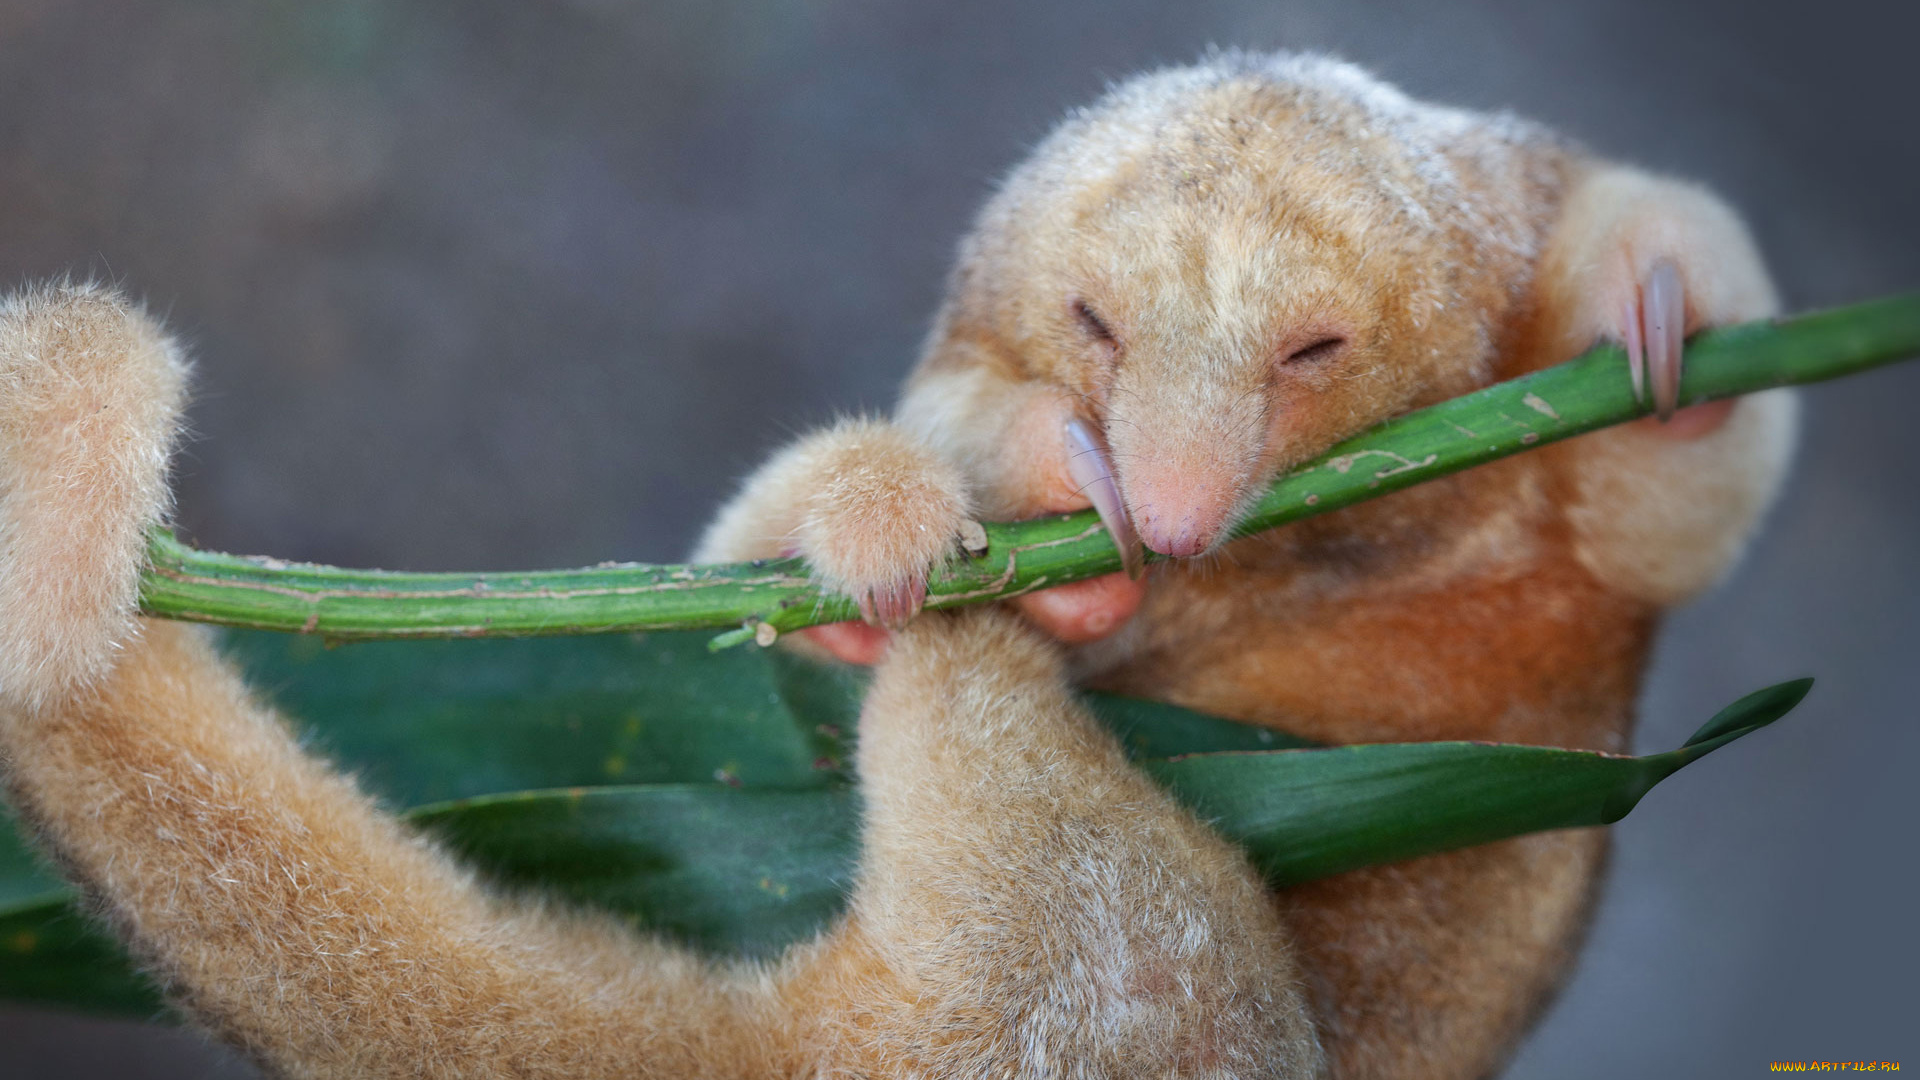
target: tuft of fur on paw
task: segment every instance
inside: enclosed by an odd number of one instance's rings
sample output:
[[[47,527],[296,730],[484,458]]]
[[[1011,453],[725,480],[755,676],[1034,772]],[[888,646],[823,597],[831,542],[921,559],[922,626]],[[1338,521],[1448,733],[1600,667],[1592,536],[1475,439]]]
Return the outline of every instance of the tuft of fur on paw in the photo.
[[[719,513],[693,554],[693,562],[722,562],[795,555],[805,558],[822,589],[856,600],[868,622],[898,627],[921,609],[930,572],[954,554],[961,530],[971,521],[964,475],[920,440],[894,424],[877,420],[844,420],[788,446],[746,480],[739,494]]]
[[[894,426],[883,422],[847,421],[829,429],[811,450],[808,472],[812,478],[792,540],[825,588],[857,599],[869,622],[900,626],[922,607],[929,572],[953,554],[962,525],[969,520],[962,478],[954,468]]]
[[[0,301],[0,700],[34,710],[83,689],[108,672],[116,649],[134,632],[139,574],[145,558],[145,533],[171,505],[167,481],[169,454],[179,433],[188,367],[181,349],[150,316],[115,290],[98,284],[65,281],[27,287]]]

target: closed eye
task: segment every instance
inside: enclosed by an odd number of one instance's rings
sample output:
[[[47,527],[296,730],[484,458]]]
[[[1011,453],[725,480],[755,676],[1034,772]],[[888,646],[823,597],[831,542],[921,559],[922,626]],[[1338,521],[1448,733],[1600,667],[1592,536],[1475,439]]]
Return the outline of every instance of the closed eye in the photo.
[[[1072,305],[1073,314],[1085,332],[1096,341],[1111,346],[1118,346],[1117,338],[1108,326],[1085,300],[1075,300]]]
[[[1333,336],[1315,342],[1295,351],[1283,359],[1282,364],[1310,364],[1323,362],[1332,358],[1345,346],[1346,341],[1343,337]]]

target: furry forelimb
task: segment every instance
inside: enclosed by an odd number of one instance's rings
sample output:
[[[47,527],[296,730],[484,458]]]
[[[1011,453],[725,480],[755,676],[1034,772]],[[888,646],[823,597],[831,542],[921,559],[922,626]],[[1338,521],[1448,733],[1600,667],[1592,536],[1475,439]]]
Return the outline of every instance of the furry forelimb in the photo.
[[[718,966],[603,917],[497,895],[298,746],[286,724],[252,697],[200,628],[134,616],[142,535],[166,510],[166,454],[178,428],[184,368],[179,352],[145,315],[99,287],[63,285],[27,292],[0,313],[0,748],[15,809],[187,1014],[279,1075],[377,1077],[1310,1076],[1321,1064],[1275,907],[1245,859],[1128,767],[1117,745],[1070,699],[1054,650],[1002,612],[924,620],[900,634],[865,706],[859,763],[868,796],[864,854],[845,921],[773,966]]]

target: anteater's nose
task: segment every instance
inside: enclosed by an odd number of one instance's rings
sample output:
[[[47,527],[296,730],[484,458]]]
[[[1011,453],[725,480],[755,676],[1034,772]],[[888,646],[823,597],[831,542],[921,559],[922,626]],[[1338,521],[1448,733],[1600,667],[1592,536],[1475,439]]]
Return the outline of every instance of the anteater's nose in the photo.
[[[1153,551],[1172,557],[1196,556],[1212,547],[1225,527],[1237,493],[1234,483],[1206,469],[1148,464],[1129,473],[1124,482],[1133,521],[1142,543]]]
[[[1136,523],[1142,542],[1150,549],[1167,556],[1184,557],[1196,555],[1206,550],[1219,530],[1219,521],[1205,522],[1198,520],[1199,515],[1190,508],[1174,519],[1152,507],[1139,512]]]

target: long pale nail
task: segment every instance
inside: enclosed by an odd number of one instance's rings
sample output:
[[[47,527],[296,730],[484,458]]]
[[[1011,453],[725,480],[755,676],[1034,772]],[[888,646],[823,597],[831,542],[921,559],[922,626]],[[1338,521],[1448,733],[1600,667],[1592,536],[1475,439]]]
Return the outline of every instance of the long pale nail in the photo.
[[[1128,516],[1116,481],[1106,446],[1085,422],[1076,417],[1066,421],[1065,432],[1068,442],[1068,469],[1074,481],[1089,498],[1120,552],[1124,568],[1130,578],[1138,580],[1144,568],[1142,546]]]
[[[1662,259],[1651,267],[1643,293],[1648,375],[1656,414],[1663,423],[1671,418],[1678,406],[1685,318],[1684,292],[1677,266],[1670,260]]]
[[[1625,345],[1634,400],[1637,404],[1646,401],[1646,355],[1641,311],[1637,298],[1626,301],[1623,322]]]

